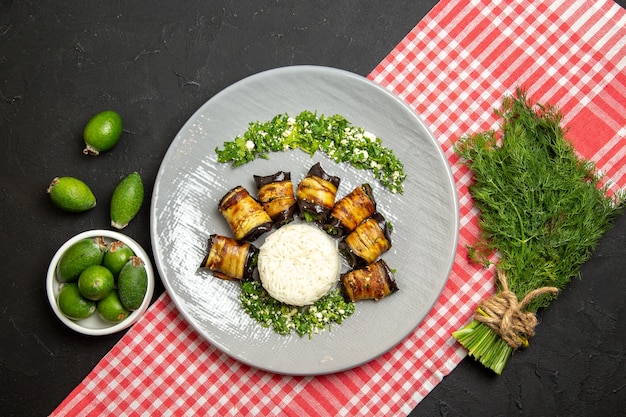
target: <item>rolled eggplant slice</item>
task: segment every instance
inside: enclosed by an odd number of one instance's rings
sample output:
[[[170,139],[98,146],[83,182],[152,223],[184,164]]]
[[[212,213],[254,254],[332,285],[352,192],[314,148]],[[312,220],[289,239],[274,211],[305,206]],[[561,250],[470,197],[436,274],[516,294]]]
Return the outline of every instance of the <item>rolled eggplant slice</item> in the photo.
[[[362,222],[376,212],[376,204],[370,184],[362,184],[338,201],[335,204],[331,212],[329,221],[323,228],[331,235],[338,237],[345,235],[353,231]]]
[[[262,207],[260,203],[253,198],[245,188],[241,186],[237,186],[226,193],[219,203],[219,210],[226,220],[232,231],[236,240],[253,241],[262,234],[271,230],[272,226],[272,220]]]
[[[333,208],[338,187],[340,182],[340,178],[335,176],[329,175],[317,162],[308,172],[304,179],[299,183],[296,194],[300,215],[305,221],[312,221],[322,225],[326,223]]]
[[[379,300],[399,290],[392,272],[384,260],[381,259],[360,269],[354,269],[341,275],[340,280],[340,284],[343,297],[348,301],[354,302],[368,299]]]
[[[280,171],[276,173],[268,176],[262,176],[254,175],[254,180],[258,191],[257,196],[258,200],[277,228],[290,222],[293,220],[298,207],[294,192],[291,176],[289,172]]]
[[[248,280],[252,279],[254,271],[257,265],[259,249],[250,243],[236,240],[232,238],[215,234],[211,234],[208,240],[207,253],[200,266],[202,268],[207,268],[213,271],[213,276],[226,280]]]
[[[391,229],[384,217],[378,212],[376,212],[361,223],[339,243],[339,250],[352,268],[356,268],[364,266],[374,262],[380,256],[391,248],[392,244],[390,236]]]

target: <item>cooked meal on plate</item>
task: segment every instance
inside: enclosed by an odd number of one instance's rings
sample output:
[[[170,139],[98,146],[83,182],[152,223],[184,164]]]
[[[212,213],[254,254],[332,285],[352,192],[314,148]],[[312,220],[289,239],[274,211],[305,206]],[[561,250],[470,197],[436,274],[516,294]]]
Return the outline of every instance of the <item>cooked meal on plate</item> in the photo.
[[[294,330],[301,334],[318,332],[333,323],[340,323],[354,311],[353,303],[362,300],[379,300],[398,291],[393,272],[380,257],[391,248],[391,226],[377,209],[371,186],[363,184],[336,201],[340,178],[325,171],[319,162],[309,169],[294,191],[290,172],[278,171],[272,175],[253,175],[258,192],[256,199],[243,186],[238,185],[228,191],[217,204],[234,237],[211,234],[208,240],[207,251],[200,267],[211,270],[214,277],[225,280],[240,281],[242,286],[241,300],[243,309],[263,326],[272,327],[279,333],[286,334]],[[352,269],[342,274],[344,261]],[[254,243],[262,237],[260,247]]]

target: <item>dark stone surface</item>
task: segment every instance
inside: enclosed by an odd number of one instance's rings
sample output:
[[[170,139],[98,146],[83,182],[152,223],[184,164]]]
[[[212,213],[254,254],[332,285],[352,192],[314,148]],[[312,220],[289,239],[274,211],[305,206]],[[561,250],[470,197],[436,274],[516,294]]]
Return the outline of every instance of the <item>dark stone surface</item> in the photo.
[[[150,251],[148,203],[160,161],[178,130],[200,105],[228,85],[259,71],[286,65],[311,64],[331,66],[367,75],[419,21],[437,1],[286,1],[91,2],[0,1],[0,182],[3,268],[0,290],[2,344],[0,348],[0,415],[45,415],[51,412],[104,356],[123,334],[94,338],[77,335],[57,321],[47,303],[44,284],[47,265],[56,250],[66,239],[86,229],[108,228],[108,198],[115,184],[130,171],[139,170],[146,184],[146,202],[139,215],[124,231]],[[550,308],[544,312],[531,348],[514,356],[501,377],[494,377],[470,360],[465,361],[414,410],[413,416],[452,415],[619,415],[626,405],[626,371],[624,367],[625,323],[623,298],[626,293],[626,218],[621,217],[584,269],[582,281],[574,282]],[[90,116],[104,109],[116,109],[125,120],[122,141],[113,151],[92,159],[82,155],[82,129]],[[53,207],[44,191],[53,177],[67,175],[86,179],[99,199],[97,208],[82,214],[66,214]],[[156,295],[164,290],[159,283]]]

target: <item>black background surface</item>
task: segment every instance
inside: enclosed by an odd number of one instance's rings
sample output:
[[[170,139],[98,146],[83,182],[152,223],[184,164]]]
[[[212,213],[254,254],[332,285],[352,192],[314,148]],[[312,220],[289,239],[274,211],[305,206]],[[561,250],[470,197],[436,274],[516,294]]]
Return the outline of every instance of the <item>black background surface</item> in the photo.
[[[0,415],[32,416],[50,414],[123,335],[88,338],[65,328],[50,310],[45,293],[45,275],[48,263],[59,246],[70,237],[87,229],[108,228],[108,199],[115,184],[128,173],[138,170],[146,183],[146,201],[138,217],[123,231],[151,251],[149,231],[149,202],[158,167],[173,137],[195,110],[220,90],[256,72],[287,65],[308,64],[331,66],[366,76],[437,2],[433,1],[205,1],[165,2],[109,1],[65,2],[0,0],[0,204],[2,277],[0,281],[1,334],[0,357]],[[539,314],[540,323],[530,349],[516,353],[498,378],[470,359],[466,359],[416,407],[411,416],[555,416],[623,415],[626,404],[625,334],[624,299],[626,295],[626,216],[621,216],[582,270],[583,279],[574,281],[549,308]],[[82,130],[89,117],[105,109],[116,109],[124,120],[123,138],[115,149],[96,158],[83,156]],[[98,199],[98,206],[85,214],[66,214],[52,206],[45,191],[53,177],[67,175],[87,179]],[[155,298],[164,290],[158,283]]]

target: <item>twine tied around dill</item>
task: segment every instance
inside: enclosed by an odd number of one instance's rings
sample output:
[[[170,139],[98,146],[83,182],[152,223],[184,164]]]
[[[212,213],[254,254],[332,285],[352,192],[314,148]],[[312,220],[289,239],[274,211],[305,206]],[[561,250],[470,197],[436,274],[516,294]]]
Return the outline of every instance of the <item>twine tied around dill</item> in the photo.
[[[509,290],[505,273],[501,270],[497,270],[496,278],[500,285],[501,291],[483,300],[474,314],[474,319],[486,325],[502,338],[505,342],[515,350],[522,345],[527,346],[527,340],[534,335],[534,329],[537,323],[537,319],[534,313],[529,311],[525,311],[526,306],[534,299],[544,294],[550,293],[555,294],[559,291],[557,287],[542,287],[528,292],[520,302],[516,295]]]

